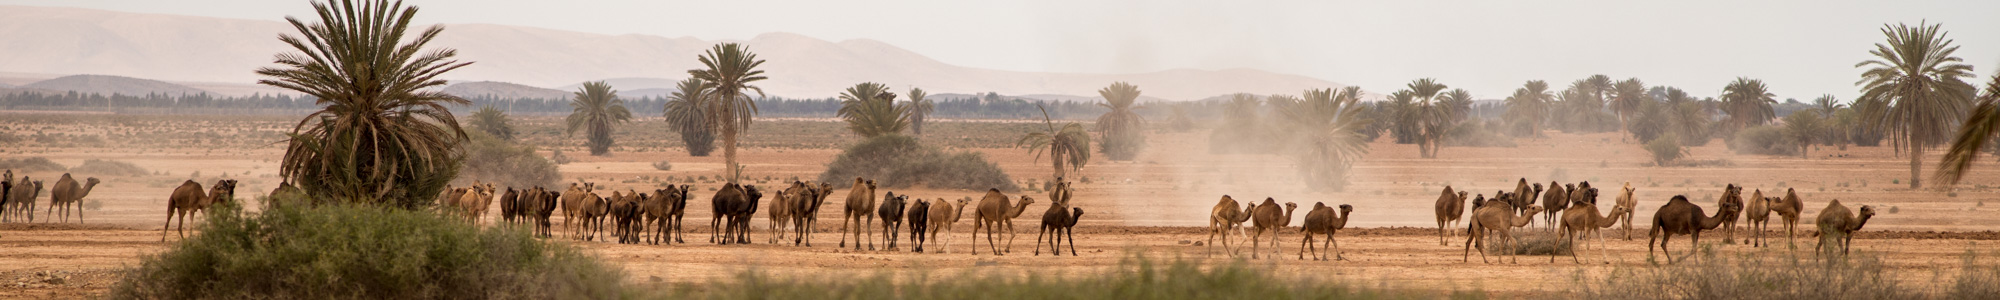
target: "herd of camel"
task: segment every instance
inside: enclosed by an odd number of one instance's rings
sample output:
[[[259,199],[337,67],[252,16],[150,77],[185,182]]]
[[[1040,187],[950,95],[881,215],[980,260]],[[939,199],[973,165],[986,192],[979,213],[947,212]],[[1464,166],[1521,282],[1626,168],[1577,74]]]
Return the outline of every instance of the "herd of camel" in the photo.
[[[586,241],[602,238],[607,221],[619,243],[685,243],[682,222],[693,187],[687,185],[671,186],[648,193],[631,190],[600,196],[594,183],[573,183],[561,191],[539,187],[499,190],[494,184],[477,182],[467,187],[449,189],[440,196],[439,207],[477,221],[497,198],[504,223],[531,226],[539,237],[553,237],[551,217],[561,207],[566,237]],[[1447,237],[1461,220],[1466,224],[1463,260],[1468,262],[1473,248],[1479,248],[1483,263],[1487,258],[1486,237],[1494,237],[1500,250],[1519,246],[1510,229],[1530,226],[1536,214],[1546,214],[1545,223],[1557,230],[1564,242],[1582,241],[1587,250],[1590,235],[1597,237],[1598,253],[1608,261],[1601,230],[1622,223],[1626,240],[1632,240],[1633,216],[1638,204],[1630,183],[1625,183],[1608,213],[1598,209],[1598,190],[1588,182],[1531,184],[1523,177],[1512,191],[1498,190],[1492,198],[1444,187],[1434,206],[1440,244],[1448,245]],[[924,252],[924,245],[942,242],[937,252],[948,252],[950,243],[938,235],[949,232],[973,199],[914,199],[888,191],[878,198],[875,181],[856,177],[845,199],[839,247],[846,248],[851,234],[855,249],[875,250],[875,219],[880,218],[884,250],[898,250],[899,231],[907,224],[912,252]],[[1649,257],[1655,246],[1672,261],[1667,245],[1674,235],[1689,235],[1697,246],[1703,231],[1723,229],[1733,238],[1737,220],[1746,216],[1755,235],[1747,239],[1754,247],[1769,246],[1763,235],[1775,213],[1791,241],[1805,205],[1794,189],[1788,188],[1782,197],[1766,197],[1762,190],[1754,190],[1746,202],[1741,187],[1730,183],[1716,201],[1717,212],[1711,215],[1682,195],[1673,196],[1655,212],[1648,238]],[[1225,251],[1237,255],[1228,242],[1231,230],[1252,240],[1252,258],[1257,258],[1267,230],[1276,256],[1279,233],[1288,226],[1298,205],[1269,199],[1245,205],[1224,194],[1210,213],[1208,249],[1211,256],[1218,234]],[[836,189],[831,184],[796,181],[774,195],[768,205],[770,244],[781,243],[789,229],[794,246],[810,246],[819,210]],[[712,196],[711,244],[749,243],[750,220],[765,196],[757,186],[728,183]],[[1012,251],[1013,223],[1036,200],[1028,196],[1011,197],[991,188],[974,205],[972,237],[976,248],[979,230],[986,229],[989,252],[996,255]],[[1298,257],[1303,260],[1309,252],[1315,260],[1342,260],[1333,234],[1344,228],[1354,207],[1345,203],[1332,208],[1323,203],[1315,203],[1298,229],[1304,235]],[[1071,184],[1058,178],[1048,189],[1051,204],[1043,216],[1035,252],[1036,256],[1045,241],[1058,256],[1065,236],[1075,256],[1073,230],[1084,210],[1070,206]],[[1857,212],[1832,199],[1816,218],[1817,251],[1837,249],[1846,255],[1855,232],[1876,214],[1873,207],[1864,205]],[[166,232],[178,217],[183,238],[187,216],[234,197],[237,180],[223,179],[207,188],[189,179],[170,194]],[[24,175],[17,181],[8,169],[0,183],[0,222],[32,222],[36,200],[46,187]],[[51,204],[43,216],[46,223],[58,212],[65,223],[72,210],[82,223],[81,199],[102,181],[93,177],[80,182],[64,173],[48,191]],[[271,192],[273,196],[301,191],[287,182]],[[1007,234],[1005,249],[996,244],[995,229]],[[1577,251],[1569,251],[1573,261],[1580,262]],[[1471,213],[1465,212],[1470,197]]]

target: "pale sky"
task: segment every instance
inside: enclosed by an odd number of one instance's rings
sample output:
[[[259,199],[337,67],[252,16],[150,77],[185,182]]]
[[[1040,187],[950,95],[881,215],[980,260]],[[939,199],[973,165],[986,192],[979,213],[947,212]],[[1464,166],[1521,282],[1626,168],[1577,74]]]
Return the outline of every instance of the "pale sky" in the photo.
[[[1886,23],[1941,23],[1961,48],[1957,55],[1973,66],[1984,82],[2000,65],[2000,1],[1369,1],[1365,2],[1305,1],[644,1],[412,0],[422,22],[504,24],[608,34],[640,34],[708,39],[747,39],[764,32],[790,32],[827,40],[875,39],[955,65],[1017,71],[1126,73],[1181,69],[1250,68],[1315,77],[1386,94],[1417,78],[1430,77],[1483,98],[1502,98],[1527,80],[1543,79],[1558,87],[1592,74],[1640,78],[1648,84],[1678,86],[1694,94],[1711,97],[1736,76],[1763,79],[1779,97],[1805,101],[1829,93],[1847,102],[1853,98],[1860,70],[1852,67],[1885,38],[1878,30]],[[0,4],[77,7],[122,11],[270,20],[313,14],[305,1],[235,0],[119,1],[93,0],[0,0]]]

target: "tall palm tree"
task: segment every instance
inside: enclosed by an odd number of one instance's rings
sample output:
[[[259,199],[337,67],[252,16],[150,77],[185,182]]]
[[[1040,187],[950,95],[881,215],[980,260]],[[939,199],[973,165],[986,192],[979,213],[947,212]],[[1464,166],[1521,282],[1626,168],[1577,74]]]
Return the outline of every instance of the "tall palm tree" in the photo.
[[[298,52],[277,54],[273,62],[282,66],[259,68],[256,73],[270,78],[258,80],[260,84],[297,91],[314,97],[322,109],[305,116],[291,132],[280,172],[283,177],[316,198],[344,202],[390,204],[409,209],[419,208],[435,198],[456,175],[463,157],[458,147],[469,139],[445,104],[469,104],[463,99],[435,90],[447,82],[436,77],[472,63],[452,60],[456,51],[448,48],[425,51],[425,46],[442,32],[443,26],[432,26],[413,36],[405,35],[410,21],[419,9],[381,1],[361,2],[346,0],[335,5],[313,3],[319,19],[311,25],[291,16],[286,19],[302,37],[284,34],[278,38]]]
[[[919,88],[912,88],[908,93],[908,97],[911,101],[909,110],[912,133],[916,135],[922,135],[924,122],[927,117],[935,111],[935,103],[931,100],[927,98],[927,93]]]
[[[1839,110],[1847,106],[1839,103],[1836,97],[1830,94],[1824,94],[1814,100],[1814,108],[1816,113],[1820,114],[1822,118],[1832,118],[1834,114]]]
[[[1131,161],[1144,146],[1145,136],[1140,132],[1145,120],[1135,112],[1136,99],[1141,93],[1137,86],[1124,82],[1117,82],[1098,91],[1106,102],[1098,105],[1110,110],[1097,119],[1095,128],[1104,138],[1100,151],[1113,161]]]
[[[2000,135],[2000,73],[1996,73],[1992,78],[1979,101],[1961,127],[1940,164],[1937,178],[1948,185],[1957,183],[1969,170],[1979,154],[1981,149],[1990,144],[1996,135]]]
[[[1936,24],[1921,24],[1917,28],[1901,24],[1884,27],[1881,31],[1887,38],[1887,44],[1876,44],[1877,49],[1869,52],[1877,58],[1856,64],[1856,68],[1869,67],[1856,84],[1862,86],[1862,93],[1854,105],[1861,112],[1864,124],[1892,134],[1902,133],[1900,142],[1908,147],[1911,160],[1910,188],[1921,188],[1922,151],[1949,138],[1951,126],[1956,125],[1964,115],[1976,88],[1962,79],[1972,77],[1972,67],[1953,55],[1958,48]]]
[[[489,105],[481,108],[471,115],[471,122],[475,127],[492,136],[504,140],[511,141],[515,138],[516,130],[509,124],[507,114],[494,106]]]
[[[664,104],[663,113],[666,121],[670,127],[679,133],[691,156],[704,157],[709,155],[714,148],[715,132],[715,124],[707,122],[707,112],[705,108],[714,97],[704,81],[698,78],[689,78],[678,83],[676,89]]]
[[[1710,137],[1708,126],[1710,116],[1699,101],[1689,95],[1685,91],[1675,87],[1668,87],[1663,91],[1666,98],[1662,99],[1668,110],[1667,115],[1669,131],[1681,138],[1683,145],[1703,145]]]
[[[1304,98],[1298,101],[1286,101],[1278,110],[1284,121],[1290,124],[1302,139],[1302,143],[1295,143],[1293,153],[1302,177],[1306,179],[1309,189],[1338,191],[1345,187],[1347,175],[1353,164],[1369,151],[1368,143],[1357,132],[1371,121],[1362,115],[1363,108],[1359,103],[1361,91],[1358,87],[1350,86],[1339,90],[1325,89],[1305,91]]]
[[[841,107],[836,114],[847,122],[851,131],[865,138],[872,138],[885,135],[898,134],[909,126],[909,106],[895,104],[896,95],[889,92],[886,85],[870,82],[864,82],[849,88],[840,95]]]
[[[1456,124],[1469,119],[1472,109],[1473,97],[1467,90],[1461,89],[1454,89],[1443,93],[1438,98],[1438,103],[1443,106],[1448,114],[1446,119],[1448,123]]]
[[[1090,136],[1081,124],[1073,122],[1068,123],[1059,128],[1054,125],[1047,114],[1046,109],[1037,104],[1045,118],[1046,131],[1030,132],[1017,142],[1017,146],[1028,148],[1038,161],[1045,152],[1052,161],[1055,178],[1064,178],[1069,171],[1079,171],[1087,164],[1090,154]]]
[[[1772,105],[1776,103],[1774,94],[1768,92],[1768,88],[1761,80],[1744,77],[1739,77],[1734,81],[1730,83],[1725,87],[1721,96],[1721,109],[1729,116],[1725,121],[1731,132],[1752,126],[1765,124],[1775,117]]]
[[[1525,83],[1523,87],[1516,90],[1513,95],[1505,99],[1505,105],[1507,105],[1507,117],[1517,123],[1525,123],[1529,125],[1530,136],[1539,136],[1541,131],[1541,125],[1547,121],[1551,103],[1555,96],[1548,89],[1548,84],[1541,80],[1533,80]]]
[[[766,61],[759,59],[745,47],[736,43],[725,43],[714,46],[698,58],[705,68],[689,70],[689,74],[706,82],[705,88],[712,91],[715,100],[706,105],[707,121],[719,129],[724,141],[724,152],[729,183],[737,183],[741,170],[737,162],[736,147],[739,132],[748,128],[757,112],[756,103],[745,94],[745,90],[756,91],[761,98],[764,92],[752,83],[767,79],[763,71],[756,69]]]
[[[1601,74],[1597,74],[1581,80],[1583,89],[1581,90],[1587,93],[1600,103],[1606,100],[1605,94],[1613,91],[1616,83],[1609,76]]]
[[[1631,78],[1615,83],[1611,89],[1612,95],[1610,103],[1612,110],[1617,113],[1621,126],[1621,130],[1630,135],[1630,125],[1632,117],[1637,114],[1641,104],[1651,100],[1646,85],[1637,78]]]
[[[613,88],[602,80],[595,82],[585,82],[579,90],[573,93],[574,97],[570,105],[574,111],[566,118],[566,133],[573,134],[580,129],[586,129],[587,143],[592,156],[607,155],[612,144],[613,124],[626,122],[631,119],[631,114]]]
[[[1413,121],[1419,136],[1418,142],[1421,158],[1435,158],[1436,148],[1440,146],[1444,133],[1444,129],[1448,127],[1447,120],[1451,113],[1448,108],[1436,103],[1435,98],[1448,87],[1431,78],[1421,78],[1413,81],[1406,85],[1406,90],[1410,91],[1412,97],[1417,100],[1414,113],[1405,115],[1415,117],[1407,121]]]
[[[1431,139],[1429,153],[1425,156],[1431,158],[1437,157],[1437,152],[1444,148],[1444,141],[1450,132],[1458,128],[1461,123],[1468,118],[1471,112],[1472,96],[1469,92],[1463,89],[1455,89],[1441,94],[1433,104],[1430,113],[1435,120],[1426,120],[1424,132]]]
[[[1798,144],[1800,148],[1801,158],[1807,158],[1812,144],[1818,141],[1825,135],[1824,120],[1819,114],[1801,111],[1792,113],[1784,117],[1786,134],[1792,137]]]

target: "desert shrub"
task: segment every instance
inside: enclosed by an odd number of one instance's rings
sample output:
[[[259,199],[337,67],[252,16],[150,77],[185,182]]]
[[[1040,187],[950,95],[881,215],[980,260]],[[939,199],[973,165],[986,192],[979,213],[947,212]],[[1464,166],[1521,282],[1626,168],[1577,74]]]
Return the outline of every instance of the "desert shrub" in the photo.
[[[1586,276],[1579,273],[1573,287],[1575,297],[1581,299],[1915,299],[1924,296],[1911,288],[1902,286],[1888,274],[1879,259],[1863,255],[1857,255],[1842,259],[1817,260],[1788,255],[1783,258],[1765,258],[1766,254],[1745,254],[1736,258],[1717,256],[1711,250],[1704,250],[1699,256],[1677,261],[1673,264],[1640,268],[1618,268],[1601,276]]]
[[[467,131],[471,141],[465,144],[466,158],[460,174],[460,180],[477,180],[492,183],[504,187],[554,186],[561,178],[554,163],[535,154],[535,149],[531,146],[521,145],[494,137],[478,131]]]
[[[19,135],[9,132],[0,132],[0,145],[13,145],[22,143],[25,139]]]
[[[1465,122],[1465,123],[1448,132],[1445,141],[1445,145],[1459,147],[1516,147],[1517,145],[1510,137],[1504,134],[1500,123],[1472,122]]]
[[[1784,128],[1775,126],[1756,126],[1739,131],[1729,144],[1730,148],[1739,154],[1782,155],[1797,155],[1799,149],[1798,144]]]
[[[562,150],[558,148],[552,150],[552,157],[549,159],[554,163],[558,165],[572,163],[574,159],[564,154]]]
[[[923,145],[914,138],[894,134],[871,138],[848,148],[827,165],[828,169],[820,175],[818,180],[843,187],[851,185],[855,177],[875,180],[878,186],[884,188],[901,188],[921,185],[933,188],[982,190],[996,188],[1005,191],[1015,191],[1019,188],[997,165],[987,160],[979,153],[967,151],[948,153],[938,148]]]
[[[91,159],[78,166],[69,170],[70,172],[88,176],[141,176],[150,174],[151,172],[134,164],[124,161]]]
[[[671,162],[662,160],[664,161],[659,161],[652,164],[655,169],[661,171],[672,171],[672,166]]]
[[[1680,159],[1685,156],[1686,152],[1685,148],[1681,145],[1679,136],[1670,133],[1654,139],[1645,145],[1645,149],[1652,154],[1655,163],[1659,166],[1668,166],[1673,162]]]
[[[1102,146],[1098,149],[1101,153],[1105,154],[1107,159],[1119,161],[1131,161],[1146,145],[1146,137],[1141,130],[1125,130],[1115,133],[1106,133],[1103,140]]]
[[[1486,246],[1498,251],[1488,253],[1504,253],[1510,255],[1525,255],[1536,256],[1559,255],[1569,255],[1572,250],[1573,243],[1565,241],[1558,233],[1551,231],[1523,231],[1512,234],[1516,241],[1507,243],[1506,247],[1498,247],[1497,238],[1486,241]],[[1489,235],[1489,237],[1497,237],[1497,235]]]
[[[165,252],[143,258],[139,267],[128,270],[110,292],[111,298],[132,299],[277,299],[281,298],[426,299],[449,298],[613,298],[621,295],[622,272],[564,244],[542,242],[523,230],[507,227],[481,228],[458,219],[426,211],[351,204],[266,206],[262,214],[246,214],[234,203],[212,208],[197,234],[174,244]]]
[[[1484,298],[1483,293],[1454,291],[1450,294],[1369,286],[1324,278],[1280,278],[1271,271],[1240,262],[1208,266],[1200,263],[1181,261],[1161,265],[1139,256],[1122,260],[1118,267],[1101,273],[1058,277],[1032,273],[1020,275],[978,271],[952,275],[931,276],[922,272],[899,277],[886,274],[828,279],[783,277],[755,271],[744,272],[732,278],[702,285],[684,284],[672,289],[674,293],[660,298],[695,299],[1427,299],[1447,297],[1466,299]]]
[[[36,172],[40,171],[59,172],[68,170],[68,167],[54,162],[42,157],[28,157],[30,158],[10,159],[0,159],[0,169],[9,169],[19,173]]]

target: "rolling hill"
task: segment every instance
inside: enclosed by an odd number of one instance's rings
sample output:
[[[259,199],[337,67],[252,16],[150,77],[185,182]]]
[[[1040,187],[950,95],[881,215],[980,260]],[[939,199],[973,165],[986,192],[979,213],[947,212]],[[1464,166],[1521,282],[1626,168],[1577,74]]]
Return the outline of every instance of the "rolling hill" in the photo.
[[[208,91],[183,85],[154,80],[118,76],[100,75],[73,75],[40,81],[21,86],[21,88],[57,91],[73,91],[86,94],[94,93],[106,95],[120,94],[138,96],[154,93],[170,95],[190,95],[208,93]]]

